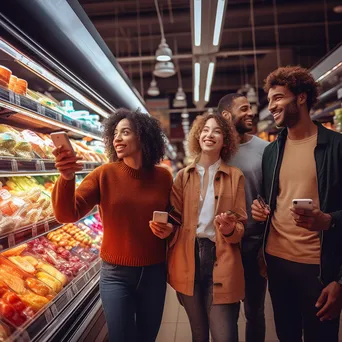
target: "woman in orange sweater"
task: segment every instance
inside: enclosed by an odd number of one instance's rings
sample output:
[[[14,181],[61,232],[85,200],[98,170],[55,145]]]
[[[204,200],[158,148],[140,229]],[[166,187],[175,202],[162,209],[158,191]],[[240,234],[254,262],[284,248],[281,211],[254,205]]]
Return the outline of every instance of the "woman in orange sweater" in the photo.
[[[171,202],[175,209],[182,217],[182,226],[178,229],[169,243],[168,260],[168,280],[170,284],[177,292],[178,298],[185,309],[191,325],[193,342],[209,342],[209,331],[214,342],[238,342],[238,330],[237,323],[239,314],[240,302],[244,297],[244,274],[239,244],[244,232],[244,224],[247,220],[244,187],[244,176],[239,169],[229,166],[225,164],[237,149],[237,142],[233,126],[220,116],[212,115],[197,116],[189,135],[189,150],[195,157],[195,161],[177,174],[172,190]]]
[[[98,204],[104,229],[103,242],[101,248],[102,265],[100,283],[100,292],[109,332],[109,338],[111,342],[155,341],[160,326],[163,310],[166,286],[166,269],[165,264],[166,244],[164,239],[169,236],[172,230],[172,225],[165,225],[160,230],[150,230],[149,223],[155,210],[166,211],[169,203],[169,197],[172,185],[172,177],[168,171],[157,165],[164,155],[164,136],[156,119],[138,112],[133,113],[126,109],[119,109],[107,119],[104,125],[104,139],[111,162],[101,166],[90,173],[75,191],[75,172],[82,169],[79,157],[74,157],[60,147],[55,149],[56,165],[61,175],[54,188],[52,198],[55,215],[58,221],[66,223],[78,221]]]

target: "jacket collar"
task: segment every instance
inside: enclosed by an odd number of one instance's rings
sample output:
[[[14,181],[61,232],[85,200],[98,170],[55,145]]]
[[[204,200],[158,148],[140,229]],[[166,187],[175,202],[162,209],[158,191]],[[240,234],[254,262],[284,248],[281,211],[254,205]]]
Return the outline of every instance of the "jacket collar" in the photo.
[[[220,166],[217,170],[227,174],[228,176],[230,173],[230,167],[223,161],[222,161]],[[198,161],[198,159],[197,157],[194,161],[185,168],[185,172],[188,173],[196,168],[196,165]]]
[[[328,129],[327,129],[320,123],[316,121],[313,121],[314,123],[318,128],[318,134],[317,141],[317,145],[321,145],[328,144],[329,142],[329,134]],[[280,132],[279,135],[280,139],[284,141],[285,140],[287,139],[288,132],[287,128],[283,128]]]

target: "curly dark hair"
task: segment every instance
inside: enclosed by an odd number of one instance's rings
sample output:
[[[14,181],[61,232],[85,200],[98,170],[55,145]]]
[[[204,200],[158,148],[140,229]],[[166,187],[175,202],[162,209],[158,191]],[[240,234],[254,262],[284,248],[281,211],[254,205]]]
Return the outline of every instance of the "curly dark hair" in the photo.
[[[221,151],[220,155],[223,161],[227,162],[237,151],[239,146],[237,133],[234,126],[230,121],[226,120],[221,116],[213,114],[206,114],[197,116],[195,120],[189,133],[188,142],[189,153],[195,157],[199,156],[202,150],[201,149],[199,141],[201,133],[206,123],[209,119],[214,118],[220,127],[222,131],[223,135],[223,147]]]
[[[165,136],[161,128],[158,120],[147,114],[141,113],[140,110],[133,112],[125,108],[119,108],[104,121],[104,129],[103,136],[109,160],[111,161],[115,161],[119,160],[113,145],[115,128],[121,120],[126,119],[130,122],[134,131],[137,136],[141,146],[143,159],[143,168],[151,168],[162,160],[165,153],[165,145],[166,141]]]
[[[296,96],[302,93],[307,93],[307,106],[309,111],[316,102],[319,92],[319,84],[315,81],[313,77],[308,70],[299,66],[287,66],[285,67],[281,67],[277,69],[268,75],[265,81],[264,90],[267,94],[271,87],[273,87],[278,85],[285,86]]]

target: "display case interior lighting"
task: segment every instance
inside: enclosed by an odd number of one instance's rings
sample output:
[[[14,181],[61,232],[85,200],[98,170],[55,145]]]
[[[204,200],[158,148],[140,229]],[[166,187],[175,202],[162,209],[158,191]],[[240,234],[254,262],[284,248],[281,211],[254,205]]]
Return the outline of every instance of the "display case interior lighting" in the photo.
[[[340,67],[342,66],[342,62],[340,62],[331,69],[322,75],[317,79],[317,82],[319,82],[323,80],[325,78],[330,74]]]
[[[215,63],[210,61],[207,74],[206,85],[204,100],[207,102],[208,102],[210,98],[211,88],[214,73]]]
[[[194,28],[195,46],[200,46],[201,44],[201,38],[202,14],[202,1],[200,0],[194,0]]]
[[[225,4],[225,0],[218,0],[217,2],[217,6],[215,22],[213,38],[213,44],[214,46],[218,46],[219,45],[220,35],[221,35],[222,23],[224,14]]]
[[[21,65],[49,83],[60,90],[64,93],[70,96],[88,108],[92,109],[97,113],[106,118],[110,115],[98,106],[68,85],[64,82],[59,79],[47,70],[38,64],[21,53],[2,39],[0,37],[0,49],[12,57]]]
[[[198,62],[197,61],[194,65],[194,71],[195,69],[194,76],[194,102],[198,102],[199,100],[200,76],[200,63]]]

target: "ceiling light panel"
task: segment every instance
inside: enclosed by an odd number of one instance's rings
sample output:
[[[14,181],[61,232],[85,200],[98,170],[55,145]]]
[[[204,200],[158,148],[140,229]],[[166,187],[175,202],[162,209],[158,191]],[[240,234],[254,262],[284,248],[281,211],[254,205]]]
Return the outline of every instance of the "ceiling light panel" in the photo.
[[[200,0],[194,0],[194,36],[195,46],[200,46],[201,44],[201,37],[202,17],[202,1]]]
[[[198,102],[199,100],[200,82],[200,72],[201,67],[199,62],[196,62],[194,65],[194,102]]]
[[[209,65],[208,70],[206,83],[205,94],[204,98],[205,102],[208,102],[210,98],[211,91],[211,87],[213,78],[214,72],[215,63],[214,62],[210,62]]]
[[[218,46],[219,44],[222,28],[222,24],[224,15],[225,7],[225,0],[218,0],[217,3],[216,15],[215,22],[213,37],[213,44],[214,46]]]

